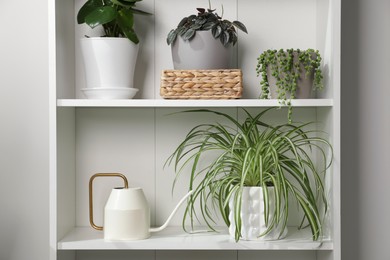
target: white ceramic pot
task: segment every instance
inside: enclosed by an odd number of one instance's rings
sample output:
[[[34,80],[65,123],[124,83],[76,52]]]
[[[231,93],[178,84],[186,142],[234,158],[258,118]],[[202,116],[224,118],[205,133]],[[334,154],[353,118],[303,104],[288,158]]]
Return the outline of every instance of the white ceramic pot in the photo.
[[[107,91],[110,89],[127,88],[133,88],[134,77],[134,73],[138,52],[139,46],[126,38],[93,37],[81,39],[81,49],[84,63],[86,79],[86,89],[94,89],[101,88]],[[96,95],[101,95],[102,91],[95,91],[98,92],[92,96],[96,97]],[[126,95],[122,98],[128,98]],[[121,98],[121,96],[114,98]],[[117,96],[116,94],[112,96]]]
[[[264,200],[262,187],[244,187],[242,192],[241,217],[241,239],[246,240],[275,240],[284,238],[287,233],[287,226],[280,237],[282,225],[275,225],[271,232],[266,235],[260,236],[268,229],[265,223],[264,208]],[[273,187],[268,187],[269,203],[270,209],[269,219],[273,218],[274,204],[275,199]],[[236,229],[234,218],[234,212],[230,210],[229,219],[230,223],[229,230],[230,237],[234,238]],[[230,209],[235,208],[234,207],[234,201],[232,198],[229,203]]]
[[[176,40],[171,46],[173,65],[175,70],[210,69],[233,69],[232,62],[232,53],[233,49],[230,44],[228,48],[223,46],[219,39],[215,39],[212,35],[211,31],[197,31],[195,36],[189,41],[185,41],[179,36],[177,36]]]

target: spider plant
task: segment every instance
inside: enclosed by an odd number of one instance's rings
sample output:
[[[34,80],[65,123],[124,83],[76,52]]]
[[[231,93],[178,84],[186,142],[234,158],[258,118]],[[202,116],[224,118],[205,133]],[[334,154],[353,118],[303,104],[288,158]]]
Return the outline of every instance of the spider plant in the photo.
[[[230,126],[217,123],[199,125],[191,129],[185,138],[166,161],[166,165],[174,164],[175,174],[173,190],[179,177],[183,174],[190,174],[188,189],[195,191],[187,203],[183,219],[183,228],[187,232],[186,223],[189,218],[192,229],[195,221],[203,219],[209,228],[215,232],[215,215],[213,211],[219,212],[227,226],[230,225],[228,216],[230,210],[234,211],[236,228],[235,237],[237,242],[241,237],[241,225],[240,212],[242,191],[245,186],[258,186],[263,187],[265,210],[265,219],[268,230],[259,236],[265,235],[271,231],[273,227],[282,224],[282,233],[287,225],[289,206],[289,196],[296,200],[298,208],[303,209],[303,218],[299,228],[310,225],[313,240],[318,240],[322,235],[322,224],[323,216],[327,210],[327,201],[323,178],[332,161],[332,156],[328,160],[327,152],[333,153],[331,145],[325,138],[318,137],[319,131],[310,129],[312,123],[290,124],[273,125],[262,119],[270,109],[265,110],[253,116],[243,108],[246,118],[241,122],[229,115],[224,113],[205,109],[196,110],[184,111],[188,113],[215,113],[218,117],[227,119]],[[264,187],[274,186],[274,207],[270,207],[268,189]],[[214,156],[211,163],[204,167],[201,166],[202,160]],[[322,158],[321,163],[315,163],[314,156],[317,149]],[[232,197],[235,201],[233,209],[229,209],[229,201]],[[195,209],[199,205],[200,213]],[[274,208],[273,212],[268,212],[270,208]]]

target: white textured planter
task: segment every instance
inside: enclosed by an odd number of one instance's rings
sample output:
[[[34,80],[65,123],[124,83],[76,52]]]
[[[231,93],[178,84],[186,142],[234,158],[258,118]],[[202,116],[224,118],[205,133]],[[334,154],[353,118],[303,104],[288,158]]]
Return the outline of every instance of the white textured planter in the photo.
[[[119,92],[124,92],[116,90],[119,88],[133,88],[134,73],[138,52],[139,46],[133,43],[126,38],[91,37],[93,38],[85,38],[81,39],[81,48],[85,67],[86,83],[86,89],[95,89],[100,88],[108,91]],[[122,96],[117,94],[115,95],[110,95],[116,98],[129,98],[129,95]],[[102,91],[96,91],[100,93],[105,93]],[[97,98],[95,94],[93,98]]]
[[[171,46],[173,65],[175,70],[216,69],[233,69],[232,62],[232,54],[233,50],[232,46],[226,47],[223,46],[219,39],[215,39],[212,35],[211,31],[197,31],[195,36],[189,41],[184,41],[179,35]]]
[[[267,226],[265,225],[264,206],[264,200],[262,187],[244,187],[242,195],[241,214],[241,239],[246,240],[274,240],[281,239],[285,237],[287,233],[287,226],[280,237],[282,225],[275,225],[271,232],[266,235],[258,237],[267,230]],[[272,219],[273,215],[272,213],[274,209],[274,200],[273,187],[268,187],[269,201],[270,209],[269,219]],[[230,223],[229,232],[231,237],[234,238],[236,228],[234,218],[234,212],[231,210],[230,211],[229,218]],[[235,208],[234,207],[234,201],[232,198],[229,203],[230,209]]]

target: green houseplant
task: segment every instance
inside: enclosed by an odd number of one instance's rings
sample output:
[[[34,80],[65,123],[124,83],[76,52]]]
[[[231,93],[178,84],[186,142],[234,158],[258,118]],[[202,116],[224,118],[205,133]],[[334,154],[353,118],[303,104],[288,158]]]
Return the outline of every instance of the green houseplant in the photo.
[[[93,29],[100,25],[103,26],[104,32],[104,37],[125,37],[137,45],[139,40],[134,28],[134,14],[150,15],[150,13],[140,10],[135,8],[136,3],[143,0],[88,0],[80,9],[77,15],[77,21],[79,25],[85,23]]]
[[[264,121],[263,117],[269,109],[263,111],[254,116],[245,110],[246,119],[240,122],[227,114],[214,111],[201,109],[189,111],[189,113],[214,113],[219,117],[227,119],[231,125],[227,126],[219,123],[199,125],[190,130],[186,137],[168,159],[166,164],[174,164],[176,175],[173,187],[181,175],[185,173],[186,166],[190,167],[190,177],[188,189],[195,191],[188,202],[183,218],[183,228],[187,231],[186,224],[189,219],[192,226],[196,219],[203,219],[210,229],[214,230],[215,217],[212,213],[214,208],[219,212],[227,226],[234,224],[235,228],[232,235],[237,241],[242,237],[241,228],[243,230],[241,218],[242,195],[245,187],[262,187],[266,229],[256,235],[259,237],[266,236],[277,226],[281,227],[277,237],[283,237],[288,219],[289,203],[288,198],[292,198],[303,212],[304,217],[299,227],[303,227],[306,223],[310,226],[313,240],[321,239],[322,232],[322,218],[327,209],[327,202],[323,180],[324,175],[332,161],[326,153],[332,151],[330,143],[321,137],[316,136],[317,131],[309,129],[311,123],[301,124],[283,124],[274,126]],[[321,165],[316,165],[313,156],[315,149],[323,159]],[[201,162],[204,158],[211,162],[204,167]],[[200,207],[200,214],[195,208]],[[228,216],[234,214],[234,219]],[[273,187],[272,191],[266,187]],[[270,201],[271,196],[276,199]]]
[[[104,28],[102,37],[85,37],[80,41],[84,64],[86,80],[86,88],[82,88],[81,90],[87,98],[100,99],[113,99],[132,98],[138,90],[133,86],[134,82],[134,73],[139,47],[139,39],[134,29],[134,14],[138,14],[147,15],[148,13],[135,8],[136,3],[142,0],[89,0],[78,10],[77,19],[78,24],[86,24],[93,29],[100,27]]]
[[[239,21],[230,21],[223,18],[223,14],[219,16],[215,9],[211,9],[211,4],[209,1],[209,8],[197,8],[197,14],[190,15],[181,19],[176,28],[171,30],[168,34],[166,40],[168,45],[172,46],[172,56],[175,69],[225,69],[231,67],[231,58],[232,46],[236,44],[238,39],[237,33],[237,29],[247,33],[247,29],[245,25]],[[186,59],[189,55],[190,58]]]
[[[298,49],[276,50],[271,49],[265,51],[258,57],[258,61],[256,69],[257,75],[261,77],[261,93],[260,98],[266,99],[271,98],[278,99],[282,105],[288,105],[288,118],[291,123],[291,114],[292,110],[291,105],[291,100],[297,98],[309,98],[312,96],[313,90],[319,90],[323,89],[323,77],[321,67],[321,56],[318,50],[311,49],[303,50]]]
[[[231,21],[224,19],[215,12],[216,10],[210,8],[206,10],[205,8],[197,8],[198,13],[183,18],[179,23],[176,29],[172,29],[169,33],[167,37],[167,44],[169,45],[175,42],[175,41],[178,36],[182,37],[184,41],[189,41],[195,36],[197,31],[210,31],[212,35],[215,39],[219,39],[222,45],[226,47],[230,44],[235,45],[238,40],[236,28],[240,29],[247,34],[247,30],[244,24],[239,21]]]

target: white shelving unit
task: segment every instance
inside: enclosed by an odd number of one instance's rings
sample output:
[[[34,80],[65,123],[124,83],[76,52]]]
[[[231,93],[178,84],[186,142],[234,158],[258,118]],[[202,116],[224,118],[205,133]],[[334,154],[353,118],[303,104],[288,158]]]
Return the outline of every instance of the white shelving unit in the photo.
[[[239,35],[239,42],[236,53],[236,62],[243,71],[244,85],[244,98],[236,100],[162,100],[159,95],[160,71],[172,68],[170,49],[165,42],[165,36],[183,16],[194,12],[196,7],[207,6],[209,2],[199,3],[189,0],[144,0],[136,6],[155,15],[145,19],[137,17],[136,23],[142,43],[137,64],[135,86],[140,89],[134,100],[89,100],[84,98],[80,90],[85,85],[78,41],[80,37],[97,33],[75,23],[75,15],[84,0],[49,0],[50,19],[49,23],[51,64],[50,81],[51,120],[50,130],[51,167],[50,171],[51,209],[51,260],[122,259],[146,259],[150,260],[175,259],[226,259],[247,260],[263,258],[274,260],[289,259],[312,260],[341,260],[340,227],[340,10],[341,0],[296,0],[292,1],[215,0],[212,4],[217,8],[223,4],[226,18],[230,20],[238,19],[247,25],[249,35]],[[260,86],[255,71],[257,57],[265,49],[292,48],[318,48],[323,58],[323,69],[325,76],[325,89],[317,99],[292,100],[294,121],[317,121],[317,127],[327,132],[334,149],[334,162],[326,178],[330,210],[324,222],[325,236],[322,241],[311,241],[309,229],[298,230],[294,227],[299,223],[299,212],[292,211],[288,237],[284,240],[263,242],[232,241],[224,229],[219,233],[186,234],[181,228],[181,210],[174,218],[170,227],[146,240],[141,241],[109,242],[103,240],[103,233],[88,227],[88,179],[95,172],[122,172],[128,177],[130,184],[142,187],[150,204],[152,225],[156,226],[164,222],[170,211],[187,189],[185,178],[179,182],[175,193],[171,195],[171,187],[174,176],[172,168],[163,167],[165,161],[185,135],[193,126],[219,119],[210,115],[198,114],[185,115],[175,112],[195,108],[209,108],[225,112],[238,118],[242,116],[241,107],[255,113],[266,108],[281,106],[277,100],[259,100]],[[115,180],[98,183],[95,209],[102,209],[110,189],[116,184]],[[271,112],[267,119],[276,123],[287,121],[286,107]],[[101,212],[96,210],[95,221],[99,224],[103,222]]]
[[[170,227],[159,233],[153,234],[148,240],[132,241],[108,242],[103,239],[103,233],[92,229],[88,227],[78,227],[73,230],[63,239],[59,241],[58,246],[60,250],[125,250],[129,249],[134,250],[177,250],[180,244],[180,250],[274,250],[332,250],[333,246],[332,242],[328,240],[319,242],[310,240],[310,230],[299,231],[296,229],[291,229],[288,235],[285,239],[278,241],[267,241],[263,242],[247,241],[243,241],[236,243],[224,230],[219,233],[204,233],[190,234],[184,233],[181,227]]]
[[[78,99],[60,99],[56,102],[58,107],[133,107],[156,108],[193,107],[274,107],[285,106],[280,104],[278,100],[243,99],[229,100],[173,100],[151,99],[141,99],[119,100],[100,100]],[[292,100],[292,106],[297,107],[333,107],[333,99],[306,99],[304,100]]]

